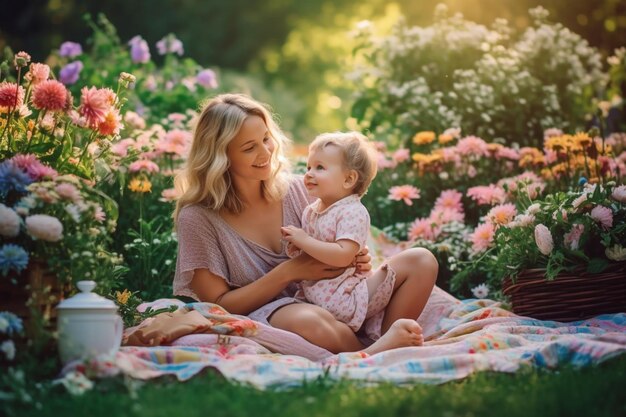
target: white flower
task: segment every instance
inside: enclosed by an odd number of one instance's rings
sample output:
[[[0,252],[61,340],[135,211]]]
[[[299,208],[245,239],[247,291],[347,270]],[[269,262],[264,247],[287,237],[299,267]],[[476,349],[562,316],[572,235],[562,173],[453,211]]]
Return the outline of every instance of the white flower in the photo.
[[[26,227],[29,234],[34,238],[46,241],[53,242],[61,240],[63,236],[63,225],[57,218],[47,215],[40,214],[30,216],[25,219]]]
[[[80,222],[80,210],[78,206],[74,204],[69,204],[64,207],[65,211],[69,214],[73,221],[77,223]]]
[[[549,229],[543,224],[538,224],[535,228],[534,232],[536,244],[539,250],[543,255],[548,256],[552,251],[554,247],[553,239]]]
[[[3,317],[0,317],[0,333],[5,333],[8,328],[9,328],[9,321]]]
[[[626,248],[625,248],[618,244],[616,244],[611,247],[605,249],[605,253],[607,257],[608,258],[614,261],[622,261],[626,260]]]
[[[71,371],[62,378],[54,381],[55,384],[61,384],[73,395],[81,395],[85,392],[93,388],[94,385],[92,381],[87,378],[84,374],[75,371]]]
[[[472,292],[475,297],[480,299],[485,298],[487,297],[489,293],[489,289],[487,285],[483,284],[481,284],[471,289]]]
[[[16,212],[10,208],[0,203],[0,235],[7,237],[14,237],[18,235],[20,230],[20,225],[21,221],[20,218]]]
[[[574,200],[573,199],[572,205],[574,209],[576,209],[580,206],[586,201],[588,196],[587,193],[584,193],[582,194]]]
[[[537,214],[540,210],[541,208],[539,203],[534,203],[526,209],[526,214],[531,215]]]
[[[14,343],[12,340],[7,340],[0,344],[0,351],[2,351],[5,355],[8,360],[13,360],[15,356],[16,351]]]

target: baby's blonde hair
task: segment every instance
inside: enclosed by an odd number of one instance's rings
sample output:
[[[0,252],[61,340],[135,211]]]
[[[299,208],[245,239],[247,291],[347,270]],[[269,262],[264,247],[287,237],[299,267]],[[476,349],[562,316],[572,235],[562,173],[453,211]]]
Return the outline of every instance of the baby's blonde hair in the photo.
[[[325,133],[317,136],[309,146],[309,152],[324,148],[328,146],[336,146],[342,151],[344,166],[349,170],[356,170],[358,177],[352,192],[361,196],[365,194],[369,186],[376,175],[377,171],[377,160],[376,151],[372,145],[364,135],[358,132],[352,131],[350,132],[341,132]]]
[[[219,210],[223,207],[234,213],[240,213],[243,209],[243,203],[235,192],[229,172],[230,162],[227,156],[227,147],[240,130],[245,120],[251,116],[257,116],[264,120],[275,146],[271,159],[271,174],[269,180],[261,182],[264,197],[270,201],[277,201],[283,197],[288,187],[289,169],[288,161],[284,156],[285,148],[290,143],[273,119],[271,114],[262,104],[243,94],[221,94],[208,101],[202,110],[194,130],[191,148],[185,166],[175,179],[175,186],[179,196],[173,216],[176,223],[181,209],[186,206],[202,202],[207,204],[209,209]]]

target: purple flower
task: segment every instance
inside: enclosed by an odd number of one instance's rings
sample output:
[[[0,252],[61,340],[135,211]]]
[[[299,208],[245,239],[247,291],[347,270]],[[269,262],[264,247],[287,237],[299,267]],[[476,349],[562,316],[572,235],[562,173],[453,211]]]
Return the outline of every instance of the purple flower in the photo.
[[[168,53],[175,53],[182,57],[184,51],[182,42],[178,39],[173,34],[169,34],[169,35],[163,38],[156,44],[158,51],[160,55],[164,55]]]
[[[80,44],[75,42],[68,41],[61,44],[59,52],[60,56],[65,57],[73,58],[83,53],[82,48]]]
[[[66,85],[70,85],[76,83],[83,68],[83,63],[80,61],[75,61],[68,64],[60,70],[59,78],[62,83]]]
[[[210,69],[204,69],[197,74],[196,78],[196,82],[205,88],[209,88],[213,89],[219,87],[216,79],[216,75],[214,71]]]
[[[132,61],[135,63],[146,63],[150,60],[151,56],[148,44],[141,36],[137,35],[131,39],[128,43],[131,48],[130,52]]]

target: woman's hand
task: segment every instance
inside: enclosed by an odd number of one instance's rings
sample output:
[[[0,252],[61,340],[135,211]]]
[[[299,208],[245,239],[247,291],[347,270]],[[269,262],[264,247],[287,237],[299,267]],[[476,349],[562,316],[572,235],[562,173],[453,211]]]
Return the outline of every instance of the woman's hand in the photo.
[[[355,260],[355,264],[356,272],[361,272],[361,273],[370,271],[372,268],[371,262],[372,258],[369,252],[369,247],[365,246],[361,251],[357,253]]]
[[[283,268],[286,268],[286,272],[291,279],[291,281],[312,280],[314,281],[333,278],[338,276],[345,271],[345,268],[332,267],[317,260],[306,253],[302,253],[302,254],[279,265]]]

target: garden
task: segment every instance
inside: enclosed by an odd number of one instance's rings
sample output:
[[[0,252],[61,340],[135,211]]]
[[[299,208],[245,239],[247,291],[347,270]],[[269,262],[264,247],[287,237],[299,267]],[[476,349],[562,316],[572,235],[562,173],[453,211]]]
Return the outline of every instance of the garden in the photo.
[[[180,414],[192,415],[220,410],[226,415],[288,413],[296,415],[449,413],[456,414],[618,415],[626,412],[617,387],[626,379],[625,343],[626,303],[626,122],[623,98],[626,87],[626,47],[603,53],[580,35],[559,22],[542,6],[527,10],[528,26],[517,29],[501,17],[484,26],[440,4],[427,25],[415,26],[394,9],[319,37],[341,38],[328,54],[342,54],[335,69],[322,61],[316,80],[331,89],[320,92],[324,105],[344,111],[330,116],[316,109],[304,128],[301,109],[311,105],[293,88],[247,72],[200,63],[186,54],[187,44],[170,32],[151,45],[140,33],[126,40],[104,14],[85,18],[89,39],[62,41],[41,60],[8,45],[0,56],[0,365],[0,401],[7,415],[55,415],[61,413]],[[578,322],[578,331],[599,337],[585,346],[564,345],[554,348],[555,362],[506,370],[506,360],[472,369],[516,373],[468,372],[457,377],[399,381],[394,377],[374,386],[354,370],[332,378],[332,368],[357,357],[343,356],[310,377],[292,376],[286,384],[233,377],[214,363],[193,378],[141,378],[134,362],[115,363],[115,358],[64,366],[59,357],[58,302],[70,300],[79,281],[95,281],[95,292],[115,305],[126,329],[175,308],[155,300],[172,299],[178,244],[172,216],[179,193],[173,182],[185,163],[202,103],[225,92],[244,93],[277,106],[280,124],[293,140],[289,155],[296,174],[306,170],[307,145],[320,130],[360,130],[376,147],[378,174],[362,200],[371,217],[370,249],[374,264],[406,248],[428,248],[439,262],[437,286],[460,300],[464,314],[488,314],[470,320],[518,315],[551,322]],[[296,50],[300,42],[296,31],[285,44]],[[281,52],[267,53],[266,63],[281,59]],[[599,346],[605,331],[612,347]],[[496,337],[491,344],[517,342]],[[442,323],[437,335],[454,326]]]

